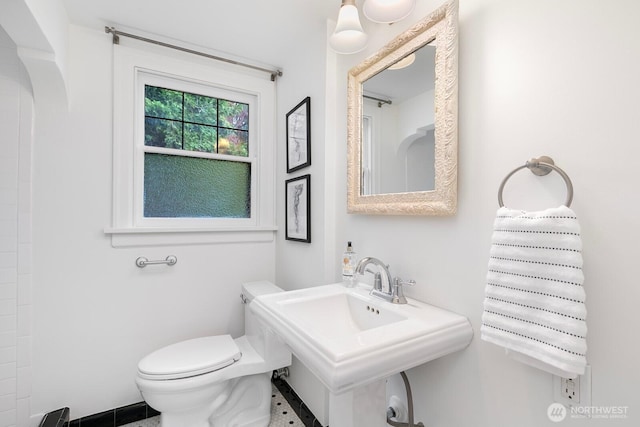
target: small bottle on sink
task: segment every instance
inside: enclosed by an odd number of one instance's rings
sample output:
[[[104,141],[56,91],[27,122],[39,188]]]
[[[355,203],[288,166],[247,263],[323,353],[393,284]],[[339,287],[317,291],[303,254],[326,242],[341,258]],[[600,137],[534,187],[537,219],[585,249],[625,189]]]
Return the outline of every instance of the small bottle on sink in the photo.
[[[346,249],[343,254],[342,261],[342,279],[344,286],[351,287],[355,285],[355,277],[356,257],[356,253],[353,249],[351,241],[349,241]]]

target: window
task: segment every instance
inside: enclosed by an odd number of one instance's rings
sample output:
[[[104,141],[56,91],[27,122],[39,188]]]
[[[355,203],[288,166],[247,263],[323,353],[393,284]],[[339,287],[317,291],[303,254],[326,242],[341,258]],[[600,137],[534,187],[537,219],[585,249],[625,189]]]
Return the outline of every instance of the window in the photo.
[[[145,84],[144,115],[144,161],[143,216],[147,218],[249,218],[251,214],[251,162],[249,158],[249,104],[206,96]],[[214,157],[210,154],[222,155]]]
[[[112,236],[113,246],[220,241],[257,241],[272,240],[275,228],[274,197],[275,168],[274,135],[275,87],[267,76],[239,72],[230,65],[175,55],[159,55],[116,44],[114,58],[114,208],[113,226],[105,231]]]

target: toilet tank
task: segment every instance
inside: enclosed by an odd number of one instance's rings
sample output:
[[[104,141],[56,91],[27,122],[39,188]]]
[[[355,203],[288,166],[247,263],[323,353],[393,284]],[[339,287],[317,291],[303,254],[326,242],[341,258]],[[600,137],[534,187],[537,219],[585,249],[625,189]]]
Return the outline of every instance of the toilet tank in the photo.
[[[283,292],[283,289],[268,281],[257,281],[243,284],[242,289],[242,294],[244,303],[245,319],[245,335],[252,347],[267,361],[284,361],[289,360],[289,363],[282,365],[281,367],[290,365],[291,354],[288,348],[277,335],[272,332],[269,328],[262,324],[256,316],[252,312],[249,305],[254,298],[260,295]]]

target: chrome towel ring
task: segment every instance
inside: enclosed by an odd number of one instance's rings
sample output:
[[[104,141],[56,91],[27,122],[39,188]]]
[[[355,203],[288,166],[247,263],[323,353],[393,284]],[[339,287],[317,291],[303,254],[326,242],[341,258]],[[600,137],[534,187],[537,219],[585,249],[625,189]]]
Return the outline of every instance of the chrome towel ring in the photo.
[[[569,177],[562,169],[555,165],[553,159],[547,156],[542,156],[538,158],[533,158],[521,166],[516,168],[505,177],[500,185],[498,192],[498,201],[500,207],[504,207],[502,195],[504,187],[510,177],[523,168],[528,168],[533,173],[538,176],[543,176],[549,174],[552,170],[560,174],[565,182],[567,189],[567,197],[564,205],[570,207],[573,197],[573,186]]]

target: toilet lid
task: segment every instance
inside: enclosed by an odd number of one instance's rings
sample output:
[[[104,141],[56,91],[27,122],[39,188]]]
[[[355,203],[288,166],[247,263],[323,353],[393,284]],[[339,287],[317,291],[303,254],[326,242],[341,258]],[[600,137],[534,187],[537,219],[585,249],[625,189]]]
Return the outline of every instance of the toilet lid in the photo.
[[[148,355],[141,360],[138,365],[138,370],[140,377],[148,379],[173,379],[184,378],[203,374],[221,369],[234,363],[240,359],[242,354],[232,337],[228,335],[221,335],[192,339],[167,346]]]

